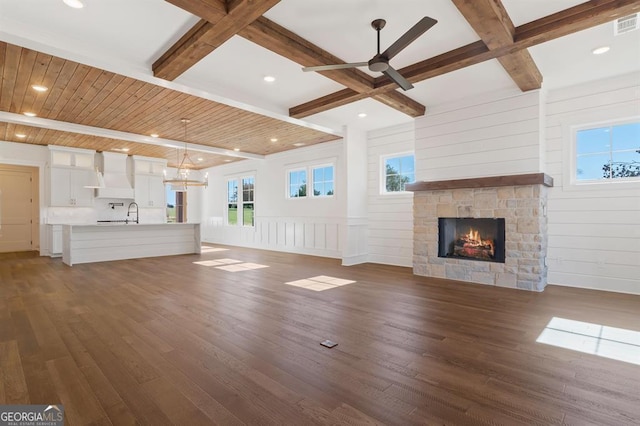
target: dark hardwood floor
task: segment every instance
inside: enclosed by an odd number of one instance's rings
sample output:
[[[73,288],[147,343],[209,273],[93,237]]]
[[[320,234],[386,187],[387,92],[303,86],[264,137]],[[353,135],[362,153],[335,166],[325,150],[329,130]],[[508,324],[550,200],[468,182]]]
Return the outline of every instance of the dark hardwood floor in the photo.
[[[636,296],[549,286],[543,294],[412,276],[410,269],[369,264],[342,268],[337,260],[231,247],[226,250],[193,255],[67,266],[60,261],[28,254],[0,254],[0,404],[64,404],[67,424],[161,424],[281,425],[346,424],[549,425],[553,424],[598,425],[640,424],[640,365],[619,361],[535,342],[552,317],[556,317],[640,331],[640,296]],[[320,292],[283,283],[322,275],[357,281]],[[217,259],[233,259],[265,265],[269,268],[232,272],[192,263]],[[339,344],[330,350],[318,343],[327,338]]]

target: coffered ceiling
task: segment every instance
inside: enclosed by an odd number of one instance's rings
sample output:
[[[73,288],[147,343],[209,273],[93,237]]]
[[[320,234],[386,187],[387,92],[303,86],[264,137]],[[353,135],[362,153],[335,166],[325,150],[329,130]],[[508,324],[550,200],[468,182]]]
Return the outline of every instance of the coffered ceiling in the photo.
[[[435,107],[488,92],[513,92],[560,87],[640,70],[640,30],[614,37],[612,19],[640,11],[640,0],[537,0],[349,0],[267,0],[258,2],[246,0],[84,0],[85,8],[71,9],[60,0],[1,0],[0,9],[0,73],[0,139],[23,143],[75,146],[99,150],[128,149],[130,154],[158,156],[175,162],[176,148],[186,142],[196,151],[197,167],[208,167],[339,139],[344,125],[369,130],[410,121]],[[369,60],[375,52],[375,33],[369,22],[380,17],[388,22],[381,34],[382,50],[410,28],[424,15],[439,22],[390,61],[416,88],[404,92],[386,77],[364,68],[303,73],[300,67]],[[605,44],[612,48],[606,55],[592,56],[591,49]],[[40,93],[30,88],[34,84],[43,84],[50,90]],[[192,120],[185,132],[180,117]],[[276,81],[268,83],[262,78],[272,75]],[[23,112],[34,112],[37,117],[24,117]]]

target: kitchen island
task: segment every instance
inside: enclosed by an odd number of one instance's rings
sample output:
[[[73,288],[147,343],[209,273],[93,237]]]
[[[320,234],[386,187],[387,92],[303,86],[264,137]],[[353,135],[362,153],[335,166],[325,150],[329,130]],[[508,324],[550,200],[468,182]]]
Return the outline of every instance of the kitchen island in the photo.
[[[197,253],[201,253],[200,225],[196,223],[154,224],[118,223],[114,224],[62,225],[63,234],[62,239],[63,263],[71,266],[75,264],[152,257]]]

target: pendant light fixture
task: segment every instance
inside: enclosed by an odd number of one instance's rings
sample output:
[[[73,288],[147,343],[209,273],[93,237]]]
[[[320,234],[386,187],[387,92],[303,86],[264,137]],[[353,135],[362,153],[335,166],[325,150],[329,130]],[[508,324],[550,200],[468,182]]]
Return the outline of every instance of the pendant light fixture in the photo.
[[[176,191],[186,191],[188,186],[195,186],[208,187],[208,174],[201,180],[190,178],[190,173],[192,169],[195,169],[195,165],[188,154],[187,145],[187,126],[190,121],[189,119],[184,118],[180,120],[184,125],[184,150],[181,160],[180,157],[180,148],[177,149],[177,159],[179,164],[174,178],[165,178],[162,183],[170,185]]]

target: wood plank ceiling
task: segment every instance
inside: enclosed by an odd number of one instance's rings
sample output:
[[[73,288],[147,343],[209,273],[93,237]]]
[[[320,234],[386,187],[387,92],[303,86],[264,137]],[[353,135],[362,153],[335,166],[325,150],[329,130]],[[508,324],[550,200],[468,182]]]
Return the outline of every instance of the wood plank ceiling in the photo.
[[[31,112],[42,118],[147,136],[154,133],[165,139],[185,142],[185,129],[180,118],[190,118],[186,138],[189,143],[229,150],[239,148],[242,152],[264,155],[295,149],[294,143],[306,146],[337,139],[335,135],[257,114],[78,63],[3,42],[0,45],[0,74],[2,78],[0,89],[0,111],[18,114]],[[22,138],[9,134],[13,127],[4,125],[5,140],[37,144],[59,144],[84,147],[100,151],[111,148],[114,144],[106,138],[33,128],[21,127],[18,131],[27,137]],[[117,146],[128,148],[131,155],[161,156],[172,162],[177,157],[175,149],[118,141]],[[196,164],[197,169],[223,163],[227,158],[235,161],[235,157],[197,153],[204,160]],[[35,84],[49,88],[46,92],[37,92],[30,87]]]
[[[480,37],[479,41],[403,68],[398,71],[413,84],[424,80],[492,59],[498,60],[522,91],[541,88],[542,77],[526,48],[605,23],[640,10],[640,0],[592,0],[518,27],[514,26],[500,0],[451,0]],[[396,91],[397,86],[385,76],[375,78],[354,68],[320,72],[325,76],[345,86],[345,89],[290,108],[290,117],[301,118],[367,98],[372,98],[413,117],[425,114],[425,107],[403,94]],[[274,0],[258,5],[248,0],[207,0],[165,0],[203,19],[154,64],[154,70],[162,66],[166,58],[171,57],[174,52],[180,52],[181,59],[173,58],[174,62],[179,62],[182,68],[168,78],[175,78],[199,60],[194,56],[190,56],[190,51],[195,48],[210,53],[230,37],[225,32],[223,38],[217,39],[213,30],[218,22],[231,15],[233,6],[242,3],[248,8],[253,4],[253,11],[267,10],[278,2]],[[345,63],[346,62],[264,17],[257,18],[251,22],[244,15],[244,19],[236,25],[237,34],[303,66],[313,66]]]
[[[0,122],[0,140],[18,143],[26,143],[38,145],[53,145],[89,149],[99,151],[125,152],[130,155],[137,155],[168,159],[168,167],[177,167],[181,160],[183,151],[168,147],[124,141],[110,138],[62,131],[17,124]],[[194,164],[194,169],[207,168],[242,160],[243,158],[200,152],[189,151],[190,157]]]

